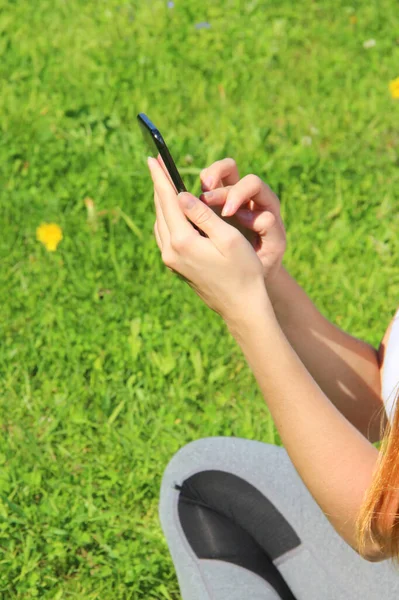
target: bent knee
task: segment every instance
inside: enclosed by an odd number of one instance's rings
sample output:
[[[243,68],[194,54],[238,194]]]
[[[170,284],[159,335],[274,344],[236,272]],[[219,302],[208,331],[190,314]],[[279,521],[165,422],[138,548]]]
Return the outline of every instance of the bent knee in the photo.
[[[211,470],[233,472],[238,476],[252,479],[255,484],[259,474],[259,466],[268,462],[270,474],[276,470],[277,464],[280,470],[285,451],[275,445],[248,439],[232,437],[215,436],[194,440],[181,447],[171,458],[164,471],[161,486],[161,494],[167,489],[175,488],[176,483],[179,487],[185,480],[199,472]]]
[[[226,442],[226,438],[211,437],[207,438],[201,438],[190,442],[181,447],[172,457],[167,464],[164,471],[161,486],[161,491],[165,482],[175,478],[178,481],[182,481],[191,474],[201,469],[204,464],[204,457],[208,452],[210,447],[216,450],[215,446],[222,443],[222,441]]]

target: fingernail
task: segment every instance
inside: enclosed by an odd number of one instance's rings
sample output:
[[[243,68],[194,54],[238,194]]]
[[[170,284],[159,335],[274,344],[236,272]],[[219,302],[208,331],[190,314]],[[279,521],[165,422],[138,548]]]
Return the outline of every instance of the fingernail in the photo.
[[[207,191],[203,193],[203,196],[205,199],[206,200],[210,199],[214,195],[212,191]]]
[[[202,189],[204,192],[209,190],[211,189],[214,182],[214,179],[211,177],[207,177],[209,178],[205,178],[205,179],[202,183]]]
[[[227,201],[222,210],[221,215],[222,216],[229,216],[232,214],[234,207],[232,203],[233,202]]]

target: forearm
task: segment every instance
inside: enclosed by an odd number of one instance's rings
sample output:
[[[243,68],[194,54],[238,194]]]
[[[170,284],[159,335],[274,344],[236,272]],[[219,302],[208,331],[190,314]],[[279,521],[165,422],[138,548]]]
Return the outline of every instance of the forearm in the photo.
[[[287,339],[309,372],[329,399],[346,418],[364,435],[372,442],[380,440],[381,396],[381,384],[377,350],[369,344],[346,333],[333,324],[321,314],[304,291],[290,274],[282,267],[279,273],[267,288],[277,319]]]
[[[365,493],[370,484],[378,455],[378,451],[332,404],[308,372],[290,345],[278,324],[271,307],[265,300],[252,310],[250,314],[228,323],[229,329],[241,347],[259,385],[285,448],[299,474],[312,495],[337,531],[352,547],[356,550],[356,519]],[[367,547],[367,555],[374,560],[383,558],[382,551],[370,541]]]

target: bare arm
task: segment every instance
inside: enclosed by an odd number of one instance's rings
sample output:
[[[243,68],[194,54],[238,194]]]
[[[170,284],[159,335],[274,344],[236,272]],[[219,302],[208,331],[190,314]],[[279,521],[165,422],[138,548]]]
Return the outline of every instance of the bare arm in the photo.
[[[344,332],[321,315],[304,291],[281,265],[286,246],[286,235],[280,212],[279,200],[266,183],[253,175],[249,175],[240,180],[236,163],[232,158],[226,158],[213,164],[202,171],[201,177],[204,188],[213,189],[202,196],[203,201],[213,207],[224,207],[223,215],[232,215],[258,235],[256,252],[263,265],[265,283],[279,323],[285,335],[300,358],[319,386],[338,409],[363,435],[373,442],[380,440],[380,418],[385,429],[386,415],[381,399],[380,369],[383,355],[383,343],[378,351],[369,344]],[[240,206],[252,209],[242,211]]]
[[[378,455],[378,451],[333,405],[306,369],[288,341],[278,324],[268,299],[264,298],[255,305],[250,312],[226,321],[231,332],[241,347],[261,389],[283,443],[297,471],[314,498],[341,537],[356,550],[356,520],[364,495],[370,484]],[[386,558],[382,549],[370,540],[367,545],[366,556],[368,560],[375,561]]]
[[[380,440],[380,420],[382,415],[385,427],[386,417],[381,398],[380,359],[378,351],[368,343],[360,340],[343,331],[326,319],[318,310],[297,282],[282,266],[272,282],[266,281],[267,290],[279,323],[286,337],[309,372],[329,399],[346,418],[365,436],[372,442]]]

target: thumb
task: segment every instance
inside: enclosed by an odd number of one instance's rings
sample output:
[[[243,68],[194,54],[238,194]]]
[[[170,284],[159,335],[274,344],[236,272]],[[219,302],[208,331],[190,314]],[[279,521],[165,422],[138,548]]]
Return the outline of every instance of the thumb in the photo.
[[[217,216],[213,210],[191,194],[187,192],[182,192],[178,194],[178,201],[184,213],[191,222],[199,227],[210,238],[216,243],[217,239],[221,239],[231,230],[231,226],[224,222],[221,218]]]

